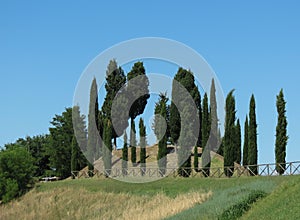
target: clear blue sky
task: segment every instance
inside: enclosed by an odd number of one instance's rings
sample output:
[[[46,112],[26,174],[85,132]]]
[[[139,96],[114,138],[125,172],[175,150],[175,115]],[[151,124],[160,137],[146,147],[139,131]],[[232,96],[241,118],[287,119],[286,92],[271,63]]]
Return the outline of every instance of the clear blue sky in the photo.
[[[300,105],[298,93],[300,78],[300,4],[296,1],[253,1],[249,2],[233,1],[187,1],[183,2],[165,1],[110,1],[88,1],[84,2],[64,1],[1,1],[0,6],[0,98],[1,102],[0,115],[0,147],[21,137],[47,133],[52,117],[72,105],[74,90],[81,73],[86,66],[94,57],[107,48],[122,41],[134,38],[152,36],[170,38],[186,44],[194,49],[204,57],[215,71],[226,94],[232,89],[236,89],[237,115],[243,123],[248,110],[250,96],[254,92],[257,103],[259,159],[259,163],[274,162],[274,150],[276,118],[276,95],[282,87],[287,101],[288,131],[290,137],[287,152],[287,161],[300,160],[300,150],[299,119]]]

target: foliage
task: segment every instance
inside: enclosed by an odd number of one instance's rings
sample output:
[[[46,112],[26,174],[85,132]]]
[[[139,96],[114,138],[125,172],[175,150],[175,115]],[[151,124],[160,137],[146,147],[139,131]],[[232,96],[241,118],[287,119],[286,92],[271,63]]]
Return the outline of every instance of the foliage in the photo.
[[[210,134],[209,135],[209,139],[208,141],[210,146],[210,150],[216,152],[218,147],[218,122],[217,109],[216,92],[215,83],[214,79],[212,79],[210,93],[210,107],[209,120],[210,118],[209,130]]]
[[[71,156],[72,148],[71,150],[73,136],[74,132],[73,133],[72,116],[72,108],[67,108],[61,115],[57,115],[52,119],[51,123],[53,127],[49,127],[50,135],[49,147],[47,149],[48,153],[50,156],[50,164],[51,168],[55,170],[56,174],[57,175],[63,178],[70,176],[71,170]]]
[[[277,95],[277,101],[276,103],[278,116],[278,120],[276,130],[276,140],[275,147],[276,167],[276,171],[281,175],[285,172],[286,166],[285,168],[286,158],[286,148],[288,139],[287,130],[287,126],[288,124],[286,116],[286,102],[284,98],[283,90],[281,88],[279,95]]]
[[[191,173],[191,152],[192,148],[196,145],[197,141],[197,134],[195,134],[193,119],[194,116],[192,107],[190,103],[188,102],[187,101],[182,113],[183,117],[184,115],[182,122],[183,122],[178,143],[179,143],[178,156],[178,165],[179,169],[178,172],[180,176],[185,177],[189,177]]]
[[[154,112],[155,114],[154,122],[153,126],[154,132],[158,141],[158,151],[157,160],[159,168],[161,175],[164,175],[166,170],[167,160],[167,150],[168,130],[168,126],[169,128],[168,121],[169,115],[167,101],[168,103],[168,97],[167,99],[166,94],[161,93],[158,102],[156,103]]]
[[[235,122],[236,118],[235,113],[236,113],[235,108],[235,98],[233,95],[234,90],[232,90],[227,96],[226,100],[226,104],[225,111],[226,109],[225,124],[224,147],[224,167],[225,175],[229,177],[233,176],[233,169],[227,167],[232,167],[234,166],[235,156],[235,133],[236,135],[235,128]]]
[[[7,202],[16,197],[21,195],[26,192],[27,189],[30,188],[33,183],[33,178],[36,168],[34,165],[34,160],[29,153],[26,148],[16,145],[4,150],[0,151],[0,200],[3,200],[3,202]]]
[[[236,147],[235,152],[235,162],[239,164],[241,163],[241,128],[239,119],[238,118],[237,123],[235,126],[235,149]]]
[[[131,119],[131,125],[130,136],[130,140],[131,156],[131,161],[134,166],[136,165],[136,135],[135,124],[134,119]]]
[[[248,136],[249,132],[249,127],[248,116],[246,116],[244,128],[244,138],[243,153],[243,166],[246,166],[248,163],[248,144],[249,140]]]
[[[131,119],[134,119],[139,115],[143,113],[147,103],[147,100],[150,98],[148,86],[149,86],[149,81],[146,75],[146,72],[142,62],[136,62],[127,76],[128,80],[128,84],[127,89],[132,93],[130,94],[133,99],[133,102],[130,108],[129,115]]]
[[[127,138],[127,134],[125,130],[124,135],[124,144],[122,150],[122,167],[123,175],[126,175],[127,174],[128,162],[128,149]]]
[[[104,138],[103,155],[103,159],[105,172],[105,176],[108,177],[110,175],[112,166],[112,127],[110,119],[107,118],[105,121],[104,128]]]
[[[239,203],[232,206],[223,212],[221,216],[218,218],[221,220],[234,220],[240,218],[244,213],[250,209],[252,204],[256,202],[256,201],[265,197],[266,195],[266,193],[262,191],[252,191],[247,198],[242,201]]]
[[[257,126],[255,108],[256,108],[255,103],[255,99],[253,94],[251,97],[250,103],[249,120],[249,133],[248,152],[248,165],[257,165],[258,158],[257,141]],[[257,166],[252,166],[250,167],[249,167],[251,171],[251,175],[257,175],[258,171]]]
[[[129,99],[130,108],[129,112],[129,116],[131,119],[130,145],[131,149],[131,160],[134,166],[136,163],[136,141],[135,132],[136,134],[134,119],[139,115],[143,113],[145,108],[147,104],[147,100],[150,98],[149,89],[148,90],[149,84],[149,80],[147,76],[146,77],[146,72],[142,62],[135,62],[131,70],[128,74],[127,76],[128,80],[127,91]]]
[[[144,124],[144,122],[142,118],[140,118],[139,125],[140,143],[140,162],[141,172],[143,176],[145,174],[146,166],[146,144],[147,146],[146,139],[146,128]]]
[[[181,127],[181,117],[180,112],[182,113],[184,105],[185,104],[181,104],[184,103],[186,98],[183,94],[179,91],[183,89],[178,86],[178,83],[190,94],[193,99],[194,103],[198,109],[198,113],[196,113],[199,117],[201,103],[200,98],[200,93],[194,81],[194,77],[193,73],[189,70],[184,69],[180,67],[177,72],[173,80],[172,85],[172,99],[170,109],[170,134],[172,142],[176,145],[180,137]],[[198,138],[199,134],[198,132],[197,136]],[[199,139],[196,141],[199,142]]]
[[[87,152],[87,158],[88,160],[91,164],[101,156],[100,142],[99,135],[98,127],[99,123],[98,122],[99,117],[98,116],[99,112],[98,99],[98,92],[96,79],[94,78],[91,85],[90,94],[89,108],[88,119],[88,131]]]
[[[110,60],[106,73],[106,85],[105,83],[106,95],[102,108],[102,112],[104,117],[109,119],[112,120],[111,117],[112,103],[116,100],[114,100],[117,94],[125,84],[126,82],[126,77],[122,68],[118,67],[117,63],[115,59],[111,60]],[[117,132],[113,129],[113,132],[114,144],[116,148],[116,139],[118,136]]]

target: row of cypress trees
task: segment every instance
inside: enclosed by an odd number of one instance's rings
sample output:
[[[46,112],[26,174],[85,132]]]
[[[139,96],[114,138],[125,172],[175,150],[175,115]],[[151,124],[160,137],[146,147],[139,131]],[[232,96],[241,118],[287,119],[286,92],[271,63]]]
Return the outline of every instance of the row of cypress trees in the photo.
[[[246,117],[244,129],[244,135],[243,156],[241,149],[241,129],[240,120],[236,118],[236,111],[234,89],[227,95],[226,104],[225,133],[222,139],[218,123],[216,93],[215,82],[212,78],[209,101],[206,92],[202,100],[192,72],[180,67],[173,80],[172,89],[172,97],[170,105],[166,94],[161,93],[154,109],[155,116],[153,128],[158,141],[158,153],[157,157],[160,173],[164,176],[167,163],[166,157],[167,153],[167,143],[172,143],[178,151],[179,165],[179,174],[183,176],[189,176],[192,166],[190,153],[193,146],[194,169],[199,172],[199,158],[198,147],[202,148],[202,159],[201,170],[205,176],[210,176],[210,152],[214,151],[224,156],[224,167],[233,167],[235,162],[244,165],[257,165],[257,130],[255,98],[251,95],[249,113]],[[128,146],[131,150],[131,161],[133,165],[137,165],[136,156],[136,142],[135,118],[143,112],[150,96],[148,88],[149,82],[142,62],[136,62],[126,77],[122,68],[117,66],[116,60],[111,60],[108,66],[105,86],[107,93],[100,112],[98,104],[97,84],[95,78],[92,83],[90,94],[90,105],[88,119],[88,130],[87,153],[89,161],[94,161],[102,155],[106,171],[111,169],[111,160],[112,140],[114,140],[114,147],[116,147],[116,138],[123,134],[115,130],[112,125],[112,102],[119,93],[125,94],[120,100],[120,109],[128,109],[128,112],[121,112],[121,131],[125,130],[128,125],[129,117],[131,127],[129,137],[129,147],[126,133],[125,131],[122,159],[122,166],[125,172],[128,166]],[[285,114],[285,103],[282,89],[277,97],[278,123],[276,131],[276,162],[285,163],[287,136],[286,132],[287,122]],[[140,156],[141,169],[145,171],[146,145],[146,131],[143,119],[140,119],[139,126],[141,151]],[[187,104],[186,96],[179,92],[178,83],[186,89],[195,104],[197,119],[199,126],[197,135],[191,123],[194,119],[192,107]],[[258,171],[256,166],[250,166],[251,174],[256,175]],[[134,80],[137,76],[144,76],[142,85]],[[225,168],[225,175],[231,176],[234,170]],[[124,99],[124,97],[130,97],[138,97],[133,101]],[[142,96],[137,96],[136,91],[141,91]],[[104,141],[105,149],[100,139],[100,135]],[[285,169],[279,165],[278,172]],[[89,167],[92,168],[92,162]]]

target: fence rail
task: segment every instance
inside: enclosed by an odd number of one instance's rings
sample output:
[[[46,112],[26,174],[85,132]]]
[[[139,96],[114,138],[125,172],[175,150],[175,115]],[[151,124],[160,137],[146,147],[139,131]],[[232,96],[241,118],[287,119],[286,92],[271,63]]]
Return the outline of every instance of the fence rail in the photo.
[[[272,176],[285,175],[300,175],[300,161],[295,162],[291,162],[279,164],[274,163],[270,164],[253,165],[245,166],[223,167],[214,168],[214,167],[209,169],[205,168],[200,168],[196,169],[192,168],[180,168],[180,173],[178,168],[170,168],[160,169],[156,167],[148,167],[144,168],[138,167],[131,167],[126,169],[118,168],[114,168],[107,170],[100,171],[98,170],[92,170],[72,171],[71,173],[73,178],[87,178],[92,176],[101,177],[115,177],[119,178],[126,177],[149,177],[147,178],[173,177],[185,176],[194,177],[224,178],[229,176],[231,177],[254,176]]]

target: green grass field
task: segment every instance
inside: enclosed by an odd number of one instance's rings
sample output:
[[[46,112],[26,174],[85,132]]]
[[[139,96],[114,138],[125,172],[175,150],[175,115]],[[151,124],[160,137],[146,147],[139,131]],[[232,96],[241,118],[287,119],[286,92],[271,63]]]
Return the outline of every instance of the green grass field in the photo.
[[[250,207],[250,210],[244,213],[241,219],[300,219],[300,176],[278,177],[247,177],[226,179],[196,178],[182,179],[184,178],[165,178],[159,181],[142,184],[134,184],[121,182],[110,179],[98,179],[94,178],[90,179],[68,180],[58,182],[46,183],[40,183],[30,192],[21,198],[8,204],[0,206],[0,219],[15,219],[22,215],[22,219],[39,219],[39,217],[50,217],[50,219],[129,219],[138,216],[140,217],[135,219],[143,218],[147,215],[153,215],[151,219],[224,219],[224,212],[231,213],[232,207],[238,207],[248,198],[250,194],[257,191],[266,193],[266,197],[260,199]],[[153,212],[161,214],[155,216]],[[193,203],[188,201],[193,199]]]

